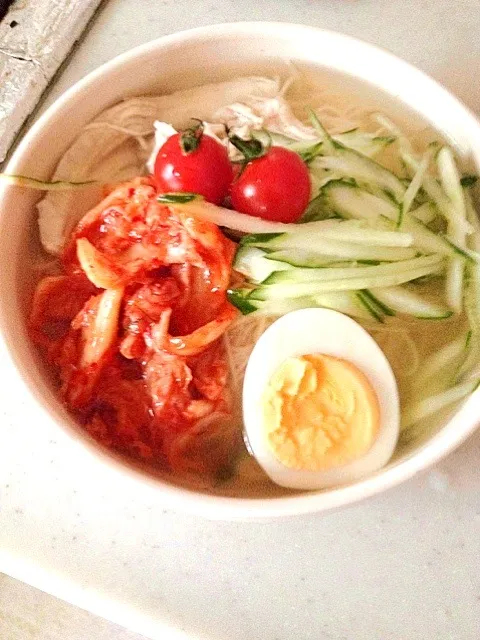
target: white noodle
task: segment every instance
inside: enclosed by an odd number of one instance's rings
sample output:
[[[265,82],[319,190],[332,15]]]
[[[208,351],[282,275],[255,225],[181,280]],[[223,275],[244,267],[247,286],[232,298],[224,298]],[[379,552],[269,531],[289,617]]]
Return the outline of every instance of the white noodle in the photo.
[[[93,122],[85,126],[84,130],[95,129],[104,129],[106,128],[126,135],[136,140],[141,148],[146,151],[150,151],[152,146],[151,141],[147,142],[146,138],[153,136],[154,132],[153,128],[149,130],[138,132],[132,129],[116,125],[112,123],[104,122]]]

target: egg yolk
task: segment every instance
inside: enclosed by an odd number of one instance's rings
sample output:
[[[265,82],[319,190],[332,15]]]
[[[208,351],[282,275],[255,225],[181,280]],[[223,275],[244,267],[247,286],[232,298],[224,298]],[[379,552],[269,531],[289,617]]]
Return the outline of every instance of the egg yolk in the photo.
[[[269,447],[277,459],[287,468],[319,471],[346,464],[360,457],[370,449],[378,433],[380,421],[380,410],[377,396],[366,376],[352,363],[329,355],[318,354],[287,358],[271,378],[262,398],[263,422]]]

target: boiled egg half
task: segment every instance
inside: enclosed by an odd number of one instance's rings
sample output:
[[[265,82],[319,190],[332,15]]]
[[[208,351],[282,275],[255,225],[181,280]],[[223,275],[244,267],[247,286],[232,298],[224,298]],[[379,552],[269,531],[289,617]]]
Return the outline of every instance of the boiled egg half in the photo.
[[[356,322],[348,316],[329,309],[303,309],[288,313],[274,322],[262,335],[253,349],[246,368],[243,390],[243,411],[246,442],[249,450],[266,473],[277,485],[297,489],[318,489],[347,484],[381,469],[391,458],[398,439],[400,415],[397,384],[388,360],[373,338]]]

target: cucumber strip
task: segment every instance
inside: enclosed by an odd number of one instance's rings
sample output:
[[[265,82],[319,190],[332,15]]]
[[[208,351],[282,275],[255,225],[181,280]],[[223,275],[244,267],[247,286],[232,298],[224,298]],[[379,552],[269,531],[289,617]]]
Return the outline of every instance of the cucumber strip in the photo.
[[[404,409],[401,421],[401,429],[406,430],[422,420],[445,408],[454,403],[463,399],[467,396],[475,391],[480,384],[480,380],[474,380],[461,383],[445,391],[411,404]]]
[[[288,232],[293,242],[300,241],[305,238],[311,240],[313,236],[317,236],[321,240],[331,240],[355,244],[384,247],[409,247],[413,242],[413,238],[409,233],[405,232],[391,231],[387,229],[375,229],[367,226],[361,221],[351,220],[327,219],[302,224],[292,225]],[[251,244],[248,238],[243,240],[243,244]]]
[[[404,231],[408,231],[412,236],[414,240],[414,246],[426,253],[438,253],[447,257],[461,261],[476,262],[480,262],[480,255],[476,255],[476,252],[468,250],[465,246],[462,246],[453,241],[452,238],[441,234],[435,233],[419,220],[409,213],[406,213],[402,227]]]
[[[432,231],[420,221],[416,219],[410,214],[406,214],[402,227],[403,231],[407,231],[412,235],[414,242],[414,246],[426,253],[438,253],[447,257],[458,258],[465,261],[476,261],[479,259],[474,252],[470,252],[466,248],[462,248],[447,237]]]
[[[332,136],[333,140],[348,148],[352,149],[365,156],[371,158],[382,152],[386,147],[394,142],[396,138],[393,136],[379,136],[370,133],[359,131],[357,128],[349,131],[338,134]]]
[[[79,190],[95,186],[99,186],[103,183],[96,181],[72,182],[60,180],[50,182],[20,175],[12,175],[0,173],[0,182],[4,182],[11,185],[20,187],[45,191],[66,191]]]
[[[386,200],[370,193],[360,188],[355,184],[346,182],[345,180],[335,180],[330,182],[323,187],[320,195],[324,208],[334,214],[351,219],[371,221],[375,221],[382,217],[397,221],[399,214],[399,208],[390,200]]]
[[[313,256],[316,254],[323,256],[333,256],[337,261],[346,260],[367,260],[390,261],[398,261],[410,259],[417,256],[415,249],[408,247],[404,248],[400,247],[371,247],[331,240],[327,240],[313,236],[304,236],[298,237],[289,234],[285,234],[280,237],[265,241],[257,241],[251,244],[258,247],[276,251],[293,250],[302,250],[308,252]]]
[[[477,262],[472,262],[467,266],[469,279],[468,288],[468,296],[469,302],[467,306],[467,312],[470,310],[471,317],[470,322],[472,330],[480,334],[480,264]],[[469,193],[465,191],[465,198],[467,219],[472,228],[472,232],[468,239],[468,243],[473,251],[480,253],[480,220],[475,210]]]
[[[333,309],[346,314],[360,319],[382,321],[378,314],[374,313],[359,300],[355,292],[347,291],[339,292],[323,293],[310,297],[316,304],[316,306]]]
[[[433,156],[433,149],[428,149],[423,156],[417,170],[404,195],[400,209],[400,214],[398,220],[397,225],[400,229],[403,220],[410,210],[413,203],[422,185],[426,173],[428,169]]]
[[[257,310],[257,306],[255,302],[248,299],[248,295],[252,291],[248,289],[232,289],[227,291],[227,297],[230,303],[240,310],[243,315],[247,315]]]
[[[373,221],[384,218],[396,223],[399,218],[399,207],[393,203],[363,190],[357,186],[340,181],[330,183],[323,188],[321,195],[325,208],[344,217],[368,221]],[[408,232],[412,236],[414,246],[427,253],[439,253],[446,256],[459,257],[469,260],[476,259],[465,250],[461,248],[450,239],[435,233],[414,217],[414,212],[405,212],[402,228],[404,232]],[[434,205],[428,205],[429,209]]]
[[[396,175],[373,160],[362,155],[351,149],[341,147],[335,149],[335,154],[322,156],[315,158],[310,165],[310,169],[312,172],[316,170],[329,170],[337,172],[346,177],[371,186],[376,190],[381,189],[392,195],[397,203],[403,199],[406,189],[405,185],[402,182]]]
[[[289,149],[301,155],[303,155],[311,150],[311,149],[316,147],[321,148],[321,144],[322,146],[324,141],[318,138],[317,139],[305,140],[295,140],[291,142],[288,146]]]
[[[471,263],[467,265],[467,281],[464,294],[464,303],[470,329],[471,336],[469,343],[467,356],[457,372],[457,379],[461,379],[476,367],[480,359],[480,265]],[[465,199],[467,220],[471,225],[473,231],[468,240],[468,244],[473,250],[480,251],[480,221],[474,208],[470,193],[466,190],[464,191]]]
[[[325,206],[324,198],[321,191],[333,180],[329,179],[326,184],[320,184],[320,181],[317,182],[317,187],[319,192],[319,195],[312,199],[309,203],[301,219],[301,223],[307,223],[315,221],[319,221],[338,217],[337,213],[331,210],[329,207]]]
[[[322,172],[324,173],[317,172],[314,174],[310,172],[310,177],[312,188],[312,193],[315,194],[320,192],[323,187],[332,181],[341,179],[341,176],[340,176],[334,172],[328,171]],[[305,222],[310,220],[305,213],[302,217],[301,222]],[[319,218],[321,220],[323,216]],[[310,219],[316,219],[311,217]]]
[[[426,300],[416,293],[404,287],[396,286],[371,289],[371,292],[377,300],[393,310],[399,313],[409,314],[421,319],[444,319],[452,316],[452,311],[443,305]]]
[[[379,313],[389,316],[396,316],[395,311],[389,307],[373,295],[371,291],[366,289],[360,292],[363,296],[365,298],[378,309]]]
[[[453,207],[454,212],[448,221],[448,229],[447,234],[450,240],[461,248],[466,248],[466,209],[463,191],[453,155],[450,149],[442,146],[437,156],[437,164],[442,186]],[[463,305],[463,293],[464,263],[458,258],[453,258],[448,265],[446,280],[446,298],[449,305],[456,313],[460,313]]]
[[[457,382],[460,382],[478,366],[480,355],[480,335],[472,331],[470,333],[468,344],[466,348],[466,356],[464,360],[459,366],[455,377]]]
[[[335,221],[335,224],[328,228],[318,231],[321,238],[326,240],[328,239],[355,244],[359,244],[368,246],[389,247],[410,247],[413,243],[413,239],[412,235],[406,232],[399,232],[375,229],[353,225],[348,221]],[[301,234],[303,225],[299,225],[299,230],[294,232],[297,238]]]
[[[281,316],[293,311],[305,308],[314,308],[320,306],[313,298],[302,298],[286,300],[265,301],[249,300],[244,300],[244,302],[248,302],[249,306],[244,313],[243,309],[245,308],[242,301],[239,308],[244,315],[254,312],[258,315]],[[229,300],[235,304],[235,296],[233,290],[229,295]]]
[[[428,266],[438,266],[442,263],[442,258],[437,256],[425,256],[410,260],[393,263],[383,264],[377,266],[343,267],[317,268],[293,268],[288,271],[283,270],[279,271],[274,271],[262,284],[294,283],[313,282],[354,278],[373,277],[405,273],[409,271]]]
[[[273,260],[265,260],[265,252],[258,248],[247,246],[240,246],[236,253],[233,264],[233,269],[245,276],[254,283],[260,283],[270,276],[274,272],[293,269],[290,265],[284,262],[277,262]]]
[[[332,140],[344,146],[352,149],[368,157],[372,157],[378,154],[395,141],[395,137],[391,136],[378,136],[374,134],[355,129],[331,136]],[[265,130],[252,131],[252,136],[266,146],[272,145],[287,148],[302,155],[309,152],[313,148],[324,143],[326,131],[322,125],[322,130],[323,134],[319,138],[310,140],[296,140],[283,135]]]
[[[272,146],[287,148],[299,154],[305,162],[309,162],[323,151],[323,141],[319,139],[299,140],[277,133],[262,129],[263,130],[252,131],[251,136],[262,143],[264,147],[268,148]]]
[[[391,135],[396,138],[399,144],[400,148],[406,151],[411,152],[412,148],[410,141],[405,136],[398,126],[382,113],[376,113],[372,115],[373,119]]]
[[[313,127],[319,136],[321,142],[323,143],[325,152],[330,153],[334,152],[335,148],[335,144],[330,134],[323,125],[314,111],[310,109],[309,114],[310,120]]]
[[[421,205],[415,209],[410,211],[412,217],[413,217],[425,225],[429,224],[435,219],[437,215],[437,211],[435,205],[430,202],[426,202]]]
[[[466,208],[464,195],[464,191],[460,182],[460,176],[456,166],[455,160],[452,151],[447,147],[442,147],[437,155],[437,164],[442,186],[447,196],[450,200],[455,210],[455,215],[452,223],[466,222]]]
[[[271,132],[265,129],[251,131],[251,136],[255,139],[260,141],[265,147],[274,146],[278,146],[288,148],[298,142],[294,139],[274,132]],[[313,144],[315,140],[311,141],[305,142],[302,141],[301,144],[306,146],[304,148]]]
[[[355,294],[349,291],[345,292],[335,292],[320,294],[313,296],[294,299],[265,301],[259,300],[254,300],[245,296],[248,294],[249,290],[245,289],[233,289],[228,292],[228,297],[231,303],[239,309],[244,316],[254,312],[258,315],[280,316],[295,310],[305,308],[326,308],[333,309],[359,319],[368,320],[378,320],[377,316],[368,310],[365,306],[360,303]]]
[[[400,274],[372,277],[358,278],[352,278],[337,280],[331,280],[323,282],[319,281],[307,283],[261,285],[250,294],[249,298],[260,300],[266,300],[290,298],[295,298],[314,295],[328,291],[338,291],[372,289],[383,287],[395,286],[430,274],[435,273],[439,270],[439,264],[416,269]]]
[[[461,225],[466,234],[471,231],[470,226],[465,222],[455,221],[455,213],[452,204],[439,183],[433,176],[426,174],[422,183],[422,187],[439,211],[448,222],[453,221],[454,224]],[[401,152],[402,159],[407,167],[413,172],[418,171],[419,163],[412,154]]]
[[[365,291],[356,291],[355,295],[360,304],[364,307],[373,318],[380,323],[384,323],[383,315],[384,315],[368,296],[365,295]]]
[[[447,368],[451,369],[454,363],[460,358],[467,348],[467,337],[464,335],[445,345],[426,359],[419,368],[415,377],[415,384],[416,388],[422,386],[432,378],[437,376]]]
[[[466,212],[467,220],[471,227],[471,233],[468,238],[468,243],[471,249],[480,252],[480,220],[478,215],[474,208],[471,196],[467,189],[465,189],[464,192]]]
[[[413,174],[419,170],[419,161],[416,157],[412,147],[409,141],[395,124],[382,114],[375,114],[374,119],[392,135],[396,137],[398,141],[400,149],[400,156],[405,165]],[[426,173],[423,180],[422,187],[426,193],[436,206],[439,212],[444,216],[447,221],[454,220],[455,216],[451,201],[438,181],[432,176]],[[457,224],[462,224],[466,233],[471,230],[469,226],[465,221],[461,223],[457,220]]]
[[[285,263],[294,267],[305,268],[322,268],[328,266],[341,264],[345,266],[351,262],[342,262],[333,256],[324,255],[317,253],[311,253],[300,250],[279,250],[265,255],[265,259]]]
[[[301,140],[294,140],[281,135],[265,131],[264,130],[263,135],[257,135],[262,132],[254,132],[253,137],[260,140],[266,147],[271,146],[279,146],[298,153],[307,164],[311,162],[315,157],[321,154],[324,150],[325,145],[323,140],[319,139]]]
[[[299,154],[303,161],[308,164],[315,158],[323,152],[324,148],[324,142],[318,142],[315,144],[311,145],[303,151],[300,151]]]
[[[464,261],[459,258],[450,258],[448,264],[445,279],[445,296],[448,306],[456,313],[461,313],[463,306],[463,290],[465,266]]]

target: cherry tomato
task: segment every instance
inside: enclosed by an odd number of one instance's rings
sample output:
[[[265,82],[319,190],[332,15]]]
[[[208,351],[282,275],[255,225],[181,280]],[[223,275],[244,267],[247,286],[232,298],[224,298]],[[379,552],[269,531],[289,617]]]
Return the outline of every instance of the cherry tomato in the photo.
[[[266,154],[249,162],[240,175],[233,183],[230,191],[232,206],[237,211],[268,220],[289,223],[297,221],[305,210],[309,202],[311,189],[309,173],[307,167],[298,154],[281,147],[271,147]]]
[[[169,138],[160,149],[155,160],[154,174],[159,190],[165,193],[170,192],[188,192],[200,194],[208,201],[217,205],[221,204],[227,194],[233,178],[233,170],[229,160],[227,151],[220,143],[213,138],[204,134],[200,124],[182,133],[175,134]]]

